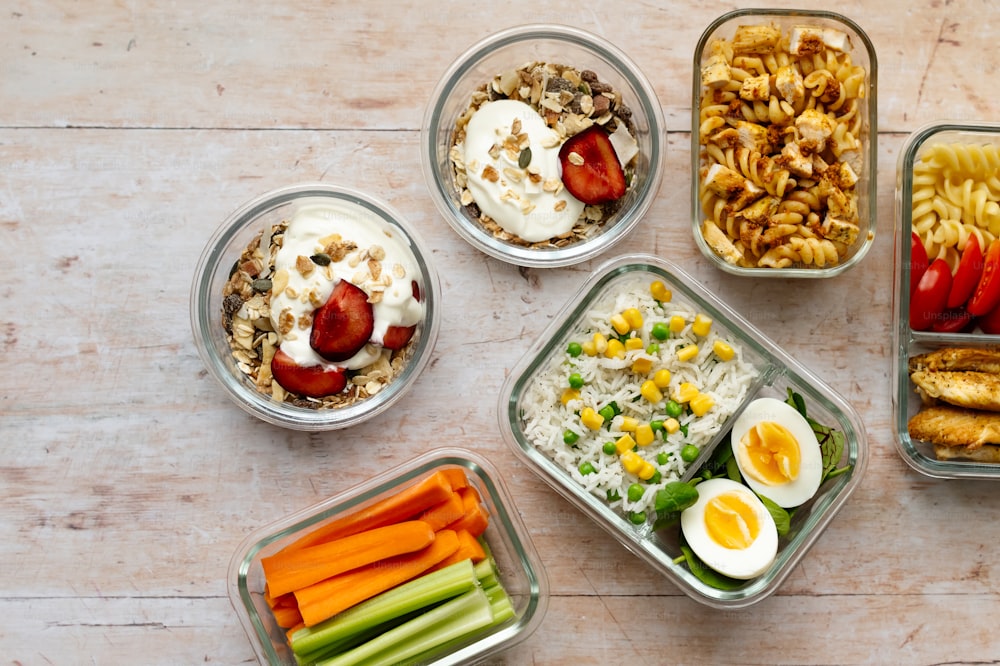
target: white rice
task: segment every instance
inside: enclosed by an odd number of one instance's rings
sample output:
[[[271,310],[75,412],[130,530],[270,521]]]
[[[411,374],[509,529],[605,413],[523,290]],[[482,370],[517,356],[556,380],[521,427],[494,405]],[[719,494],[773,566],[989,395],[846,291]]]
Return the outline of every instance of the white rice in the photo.
[[[703,448],[722,427],[743,401],[757,373],[741,346],[714,322],[708,335],[701,339],[690,330],[697,311],[688,304],[674,300],[660,304],[649,293],[650,277],[634,277],[598,300],[584,316],[579,327],[535,378],[522,399],[524,434],[535,447],[550,457],[587,491],[605,500],[616,492],[619,498],[610,504],[626,513],[643,512],[652,520],[655,491],[682,476],[687,466],[679,454],[687,443]],[[714,399],[714,405],[704,416],[696,417],[687,408],[677,420],[688,428],[686,436],[681,429],[663,439],[660,432],[650,445],[638,448],[637,453],[661,472],[659,483],[644,482],[623,469],[618,455],[603,453],[603,445],[626,434],[620,428],[624,416],[632,416],[642,423],[669,419],[664,408],[682,382],[690,382]],[[568,342],[585,343],[598,331],[609,339],[616,333],[609,322],[612,316],[634,306],[642,313],[643,324],[638,333],[644,343],[642,349],[627,351],[624,359],[607,358],[602,354],[590,357],[585,352],[574,358],[565,352]],[[594,432],[582,424],[579,413],[586,406],[599,410],[614,400],[623,413]],[[641,384],[662,367],[671,372],[670,388],[662,390],[665,399],[654,405],[640,395]],[[674,314],[685,318],[685,330],[660,342],[650,332],[655,322],[667,323]],[[585,380],[578,399],[563,405],[561,399],[571,373],[579,373]],[[729,361],[722,361],[713,351],[713,344],[717,338],[729,343],[736,355]],[[639,357],[653,358],[653,369],[647,376],[631,372],[632,363]],[[698,354],[689,362],[680,362],[675,354],[679,348],[692,343],[698,344]],[[628,487],[637,481],[645,485],[645,492],[638,502],[628,501]],[[580,436],[572,446],[565,443],[562,434],[570,429]],[[596,472],[584,475],[578,469],[583,462],[590,462]],[[652,357],[645,351],[651,342],[659,343],[659,351]],[[663,465],[656,460],[661,452],[668,455]]]

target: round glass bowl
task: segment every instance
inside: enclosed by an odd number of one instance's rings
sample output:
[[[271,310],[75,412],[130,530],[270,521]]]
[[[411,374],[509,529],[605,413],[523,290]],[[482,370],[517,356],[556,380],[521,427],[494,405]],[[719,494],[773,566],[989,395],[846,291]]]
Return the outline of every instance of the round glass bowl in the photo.
[[[740,9],[722,15],[705,29],[694,51],[693,68],[691,157],[692,161],[692,232],[702,254],[719,269],[736,275],[781,278],[831,278],[860,263],[874,243],[877,215],[877,116],[876,99],[878,66],[874,47],[865,32],[853,21],[834,12],[778,9]],[[804,115],[821,106],[830,124],[825,145],[818,151],[816,118]],[[801,225],[795,232],[781,231],[781,242],[771,237],[779,224]],[[782,132],[782,146],[763,136],[777,128]],[[841,213],[840,194],[857,210],[853,213]],[[730,104],[740,103],[739,117],[726,116]],[[802,48],[789,46],[794,33],[802,35]],[[791,71],[776,66],[783,58],[792,60]],[[822,40],[822,48],[812,56],[803,55]],[[827,185],[834,183],[837,199],[831,199]],[[738,79],[730,70],[742,70]]]
[[[278,189],[251,200],[230,215],[209,240],[197,264],[192,285],[190,311],[194,340],[199,354],[209,371],[233,401],[247,412],[271,424],[304,431],[334,430],[358,424],[383,412],[399,400],[412,385],[429,360],[438,333],[440,314],[440,285],[436,270],[428,263],[429,253],[422,241],[398,213],[385,204],[357,191],[327,184],[301,184]],[[423,320],[417,327],[404,368],[392,381],[370,396],[343,407],[315,409],[277,400],[257,389],[253,380],[240,369],[223,324],[223,289],[243,251],[255,237],[283,220],[288,220],[302,206],[324,203],[336,205],[353,214],[379,222],[412,252],[419,274],[415,276],[424,310]]]
[[[602,253],[620,241],[632,230],[652,204],[662,177],[666,147],[666,132],[661,108],[652,86],[638,68],[621,50],[599,37],[579,29],[556,25],[526,25],[503,30],[473,45],[449,68],[431,94],[422,127],[421,147],[423,167],[432,198],[441,214],[459,235],[485,254],[512,264],[531,267],[559,267],[581,262]],[[474,92],[500,75],[532,62],[554,64],[595,72],[599,79],[621,93],[622,103],[631,110],[639,150],[632,181],[616,212],[607,219],[595,234],[560,247],[527,246],[499,239],[474,219],[462,204],[450,155],[456,123],[469,107]]]

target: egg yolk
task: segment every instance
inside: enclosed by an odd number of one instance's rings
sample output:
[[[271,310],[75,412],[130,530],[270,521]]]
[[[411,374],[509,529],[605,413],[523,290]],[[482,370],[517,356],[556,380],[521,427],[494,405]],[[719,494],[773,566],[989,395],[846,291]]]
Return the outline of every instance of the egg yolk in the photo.
[[[706,503],[704,515],[704,520],[707,533],[713,541],[726,548],[742,550],[748,548],[756,539],[760,531],[760,527],[756,512],[744,501],[739,492],[723,492]]]
[[[799,443],[789,430],[780,424],[772,421],[763,421],[748,430],[740,440],[739,452],[743,471],[759,482],[769,485],[782,485],[794,480],[798,477],[801,460],[801,453]]]

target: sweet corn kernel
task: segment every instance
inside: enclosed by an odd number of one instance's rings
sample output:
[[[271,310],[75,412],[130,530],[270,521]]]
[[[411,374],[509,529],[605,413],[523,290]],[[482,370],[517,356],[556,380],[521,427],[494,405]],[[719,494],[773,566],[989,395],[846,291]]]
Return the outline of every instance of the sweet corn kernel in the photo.
[[[705,315],[698,313],[692,325],[692,332],[701,337],[707,336],[710,331],[713,320]]]
[[[623,317],[628,324],[633,330],[641,328],[643,324],[643,318],[639,309],[633,307],[625,310],[622,314]]]
[[[614,339],[607,341],[606,347],[603,355],[608,358],[624,358],[626,349],[624,345],[620,340],[612,338]]]
[[[561,403],[564,405],[568,404],[570,401],[580,399],[580,391],[576,389],[568,388],[563,391],[561,398]]]
[[[693,383],[687,382],[682,382],[678,387],[673,399],[679,403],[687,403],[693,398],[699,395],[700,391]]]
[[[611,325],[618,333],[623,335],[631,330],[628,322],[622,314],[614,314],[610,320]]]
[[[669,386],[671,378],[671,374],[669,370],[665,368],[661,368],[654,373],[652,380],[657,387],[661,389],[665,389]]]
[[[651,371],[652,367],[652,360],[647,358],[638,358],[633,363],[631,368],[634,373],[645,375]]]
[[[679,430],[680,426],[679,421],[674,418],[668,418],[663,422],[664,426],[664,430],[669,434],[675,433]]]
[[[604,422],[604,417],[598,413],[591,407],[587,407],[582,410],[580,415],[583,425],[592,430],[599,430]]]
[[[655,435],[649,423],[644,423],[637,426],[635,430],[635,440],[639,446],[646,446],[652,443],[655,439]]]
[[[695,358],[699,351],[698,346],[694,344],[691,344],[679,349],[676,354],[677,359],[682,362],[686,362]]]
[[[644,348],[645,344],[641,338],[637,337],[631,337],[626,340],[624,344],[626,350],[639,350]]]
[[[721,340],[716,340],[713,344],[713,351],[721,360],[726,361],[733,360],[735,353],[731,345]]]
[[[632,450],[636,444],[635,440],[629,434],[625,434],[615,441],[615,448],[617,453],[621,455]]]
[[[639,424],[637,419],[633,417],[627,416],[623,416],[620,423],[619,428],[622,432],[635,432],[637,427]]]
[[[652,464],[647,461],[643,460],[639,469],[636,475],[642,480],[647,480],[651,478],[655,473],[655,468]]]
[[[693,414],[696,416],[704,416],[714,405],[714,401],[712,397],[704,393],[700,393],[689,401],[689,405]]]
[[[605,353],[608,344],[608,340],[603,334],[599,333],[595,333],[592,339],[594,346],[596,354],[601,354]]]
[[[581,348],[584,354],[591,357],[596,356],[597,352],[596,347],[593,341],[587,341],[582,344]]]
[[[635,474],[639,472],[644,461],[640,456],[632,451],[627,451],[620,456],[622,466],[627,473]]]
[[[668,324],[670,331],[676,334],[682,332],[686,324],[684,318],[679,315],[673,315],[670,319]]]
[[[650,292],[654,299],[661,302],[668,302],[672,299],[672,294],[662,281],[656,280],[651,283],[650,288]]]
[[[655,403],[662,401],[663,395],[660,389],[653,380],[647,380],[641,385],[640,394],[650,402]]]

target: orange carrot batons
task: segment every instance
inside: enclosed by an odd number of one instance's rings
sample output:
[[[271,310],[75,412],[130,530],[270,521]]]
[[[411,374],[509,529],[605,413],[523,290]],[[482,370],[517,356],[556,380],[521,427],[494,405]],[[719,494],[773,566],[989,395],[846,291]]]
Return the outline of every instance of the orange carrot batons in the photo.
[[[418,576],[458,550],[459,538],[453,530],[438,531],[433,542],[422,550],[382,560],[327,579],[296,591],[295,594],[304,623],[308,626],[312,626],[358,603]]]
[[[451,467],[447,468],[443,468],[440,470],[448,479],[453,490],[457,491],[469,486],[469,482],[465,470],[455,467]]]
[[[288,551],[315,545],[370,529],[410,519],[431,507],[446,500],[453,492],[448,476],[442,470],[438,470],[408,487],[373,504],[321,526],[284,548]]]
[[[463,517],[465,513],[463,498],[461,494],[454,492],[448,499],[443,502],[438,504],[421,514],[418,519],[428,524],[436,531],[444,528]]]
[[[479,494],[472,486],[458,491],[463,499],[463,517],[448,526],[449,528],[457,531],[462,529],[466,530],[476,537],[482,536],[488,525],[489,518],[486,510],[481,503]]]
[[[456,531],[459,541],[459,549],[449,557],[434,566],[432,570],[437,570],[466,559],[470,559],[474,563],[478,563],[486,558],[486,552],[479,540],[465,529],[460,529]]]
[[[435,540],[435,532],[427,523],[420,521],[406,521],[368,530],[313,546],[289,551],[283,550],[273,555],[262,559],[261,563],[270,594],[280,596],[337,575],[387,558],[423,549]]]

